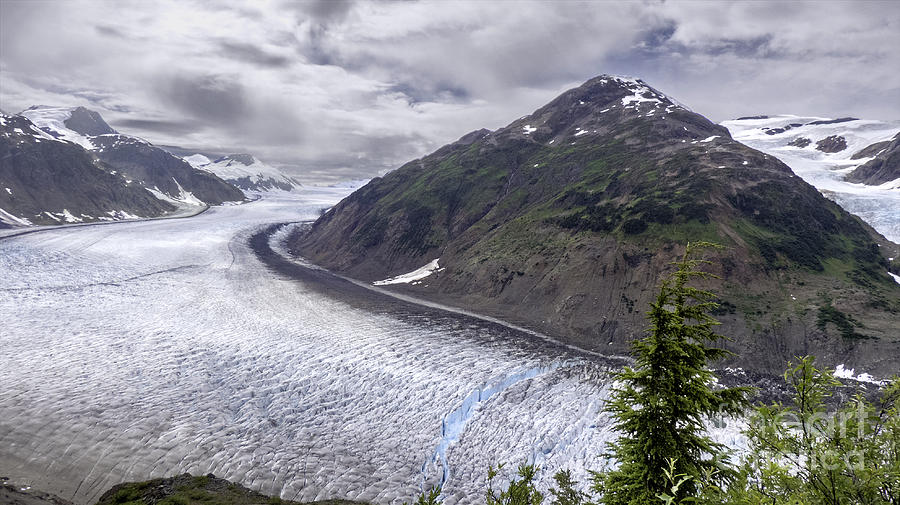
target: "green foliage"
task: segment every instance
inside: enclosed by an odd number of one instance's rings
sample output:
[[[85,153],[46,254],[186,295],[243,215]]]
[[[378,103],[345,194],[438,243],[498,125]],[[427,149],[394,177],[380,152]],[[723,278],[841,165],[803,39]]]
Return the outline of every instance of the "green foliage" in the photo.
[[[687,246],[683,259],[676,263],[676,271],[662,281],[659,293],[648,314],[651,326],[646,337],[634,343],[635,367],[625,369],[615,377],[618,384],[606,409],[613,417],[621,438],[610,445],[611,455],[620,465],[612,472],[595,475],[594,490],[601,494],[601,503],[612,505],[641,505],[654,502],[661,496],[671,492],[672,488],[666,477],[667,469],[673,475],[689,477],[679,484],[671,498],[677,503],[697,495],[701,479],[712,478],[711,484],[723,483],[735,474],[728,465],[725,448],[705,435],[705,421],[714,414],[739,414],[747,404],[745,388],[712,389],[714,375],[707,364],[728,355],[726,351],[712,345],[723,338],[712,330],[719,323],[708,313],[716,307],[712,293],[688,285],[692,280],[712,276],[698,268],[707,261],[696,258],[696,251],[717,246],[701,242]]]
[[[144,503],[140,499],[141,494],[139,489],[133,487],[129,487],[118,490],[114,495],[112,500],[114,504]]]
[[[441,487],[433,487],[427,494],[423,492],[419,495],[417,499],[412,505],[436,505],[440,503]]]
[[[817,369],[812,358],[807,357],[792,365],[785,374],[785,379],[794,392],[792,406],[776,404],[759,407],[746,432],[750,443],[750,453],[746,458],[741,470],[741,492],[731,491],[733,502],[742,504],[803,505],[836,505],[841,504],[880,505],[900,503],[900,384],[900,378],[896,378],[881,391],[880,399],[874,404],[860,394],[834,412],[829,412],[826,401],[840,383],[826,370]]]
[[[553,477],[557,487],[551,488],[550,492],[553,497],[552,505],[588,505],[590,496],[586,493],[577,489],[577,482],[573,480],[569,469],[557,472]]]
[[[488,489],[486,493],[486,505],[540,505],[545,497],[536,489],[534,481],[538,469],[534,466],[525,464],[519,466],[518,471],[519,478],[513,479],[505,490],[498,491],[494,489],[494,480],[503,467],[502,463],[496,469],[491,466],[488,470]]]
[[[722,499],[724,494],[720,487],[714,484],[718,470],[712,469],[706,469],[703,476],[698,477],[683,473],[676,473],[677,463],[675,459],[668,459],[668,466],[664,471],[665,480],[668,487],[668,491],[658,494],[657,498],[665,505],[707,504],[711,505],[723,503]],[[697,491],[695,496],[689,496],[681,499],[675,498],[681,494],[681,489],[687,485],[693,485]]]
[[[847,338],[873,338],[857,332],[855,328],[862,327],[862,324],[853,317],[838,310],[829,303],[819,308],[817,316],[817,327],[824,331],[829,323],[836,326],[842,337]]]
[[[829,407],[835,389],[842,384],[829,371],[817,369],[811,357],[790,365],[783,377],[794,392],[791,405],[774,404],[757,407],[744,433],[749,441],[748,451],[737,471],[708,458],[688,466],[674,457],[666,457],[661,468],[640,475],[628,482],[622,470],[646,469],[646,460],[632,454],[632,460],[621,460],[619,469],[609,473],[594,473],[594,497],[579,490],[569,471],[560,471],[554,477],[555,485],[550,491],[553,505],[588,505],[626,502],[632,505],[900,505],[900,377],[896,377],[880,390],[876,402],[858,394],[837,409]],[[487,505],[539,505],[543,499],[533,485],[536,468],[522,465],[519,469],[519,479],[512,482],[508,490],[498,494],[491,485],[498,472],[489,467]],[[647,443],[642,447],[649,453],[657,452],[652,436],[638,434],[633,437]],[[631,439],[626,434],[613,447],[615,453],[623,454]],[[659,487],[652,496],[647,489],[656,483]],[[647,410],[646,404],[639,404],[639,410]],[[668,279],[677,278],[678,272]]]

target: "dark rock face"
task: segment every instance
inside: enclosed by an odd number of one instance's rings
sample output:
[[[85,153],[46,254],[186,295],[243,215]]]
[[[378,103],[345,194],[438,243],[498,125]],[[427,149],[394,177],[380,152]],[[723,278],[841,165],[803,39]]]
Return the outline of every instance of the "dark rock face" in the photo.
[[[140,181],[148,188],[155,188],[171,196],[178,196],[182,189],[193,194],[197,198],[208,204],[215,205],[228,201],[239,201],[244,199],[244,195],[240,190],[211,173],[195,169],[183,160],[155,146],[128,136],[118,134],[94,137],[92,141],[98,148],[96,152],[99,159],[129,179]]]
[[[35,224],[57,224],[66,220],[61,214],[67,210],[76,220],[91,221],[106,218],[121,217],[123,212],[144,217],[155,217],[176,209],[172,205],[159,200],[137,184],[128,184],[122,176],[113,174],[87,151],[75,144],[51,140],[38,134],[39,130],[24,116],[3,116],[4,125],[0,129],[0,203],[0,208],[15,216],[26,219]],[[50,211],[55,217],[45,213]]]
[[[566,92],[546,106],[498,130],[474,132],[359,189],[319,219],[306,234],[292,237],[291,249],[324,266],[370,282],[411,271],[438,257],[442,270],[414,286],[400,285],[400,290],[530,326],[577,345],[603,352],[626,352],[630,341],[645,329],[644,313],[660,278],[688,241],[711,240],[729,247],[714,254],[712,270],[722,278],[711,285],[722,298],[720,319],[742,366],[778,372],[793,355],[810,353],[848,365],[864,361],[868,369],[895,367],[900,348],[894,325],[900,306],[900,287],[885,273],[886,263],[867,228],[795,175],[782,162],[732,140],[727,130],[688,110],[642,82],[602,76]],[[820,324],[815,315],[822,306],[852,314],[860,323],[863,340],[843,336],[828,319]],[[828,274],[838,264],[855,274]],[[829,301],[821,297],[822,290],[836,294]]]
[[[824,120],[814,121],[807,124],[811,125],[821,125],[836,124],[846,122],[855,121],[859,118],[848,117],[839,118],[830,120]]]
[[[850,159],[854,160],[876,156],[887,148],[891,143],[891,139],[886,141],[878,142],[870,145],[853,154]]]
[[[787,144],[799,148],[804,148],[811,144],[811,139],[803,137],[799,137]]]
[[[64,122],[65,126],[83,135],[94,136],[98,135],[115,134],[119,133],[110,127],[97,112],[91,111],[83,107],[78,107],[72,110],[71,117]]]
[[[900,178],[900,134],[897,134],[887,146],[877,150],[881,153],[873,159],[857,168],[847,176],[847,180],[851,182],[858,182],[870,185],[879,185]],[[868,147],[862,151],[866,151],[875,146],[879,146],[884,143],[880,143]]]
[[[834,153],[842,151],[848,147],[846,141],[843,136],[833,135],[820,140],[816,144],[816,149],[826,153]]]

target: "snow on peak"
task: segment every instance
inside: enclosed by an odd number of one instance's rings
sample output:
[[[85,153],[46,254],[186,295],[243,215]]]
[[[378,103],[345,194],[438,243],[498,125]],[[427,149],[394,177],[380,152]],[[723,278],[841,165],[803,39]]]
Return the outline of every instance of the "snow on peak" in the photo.
[[[27,118],[37,126],[57,139],[74,143],[81,146],[86,149],[91,150],[95,148],[88,136],[83,135],[69,128],[65,125],[65,121],[71,118],[74,109],[66,107],[57,107],[40,105],[31,107],[22,112],[21,115]]]
[[[258,178],[274,178],[279,179],[285,176],[276,168],[262,162],[247,154],[232,154],[216,159],[203,168],[213,172],[218,176],[224,179],[237,179],[245,177]]]
[[[631,94],[626,96],[621,99],[621,106],[633,107],[641,103],[655,103],[665,105],[667,101],[674,106],[688,110],[690,109],[674,99],[660,92],[646,84],[643,80],[635,77],[614,75],[604,75],[597,82],[604,85],[613,82],[619,86],[631,92]]]
[[[218,158],[212,161],[204,155],[198,153],[182,158],[194,167],[207,171],[248,191],[269,190],[276,188],[287,191],[300,186],[298,182],[287,176],[278,169],[263,162],[248,154],[232,154]]]
[[[183,158],[188,163],[195,168],[201,168],[211,163],[211,159],[201,154],[197,153]]]

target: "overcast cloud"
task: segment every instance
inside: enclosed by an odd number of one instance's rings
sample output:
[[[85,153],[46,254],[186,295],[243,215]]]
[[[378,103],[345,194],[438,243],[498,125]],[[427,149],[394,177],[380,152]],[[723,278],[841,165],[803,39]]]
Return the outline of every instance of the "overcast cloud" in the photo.
[[[0,5],[0,109],[15,113],[33,104],[84,105],[101,113],[112,126],[160,144],[176,145],[207,152],[250,152],[309,181],[369,177],[423,155],[475,128],[498,128],[546,103],[562,91],[601,73],[635,75],[715,121],[743,115],[785,113],[900,120],[900,2],[578,2],[574,1],[534,2],[352,2],[348,1],[286,2],[165,1],[67,2],[1,0]]]

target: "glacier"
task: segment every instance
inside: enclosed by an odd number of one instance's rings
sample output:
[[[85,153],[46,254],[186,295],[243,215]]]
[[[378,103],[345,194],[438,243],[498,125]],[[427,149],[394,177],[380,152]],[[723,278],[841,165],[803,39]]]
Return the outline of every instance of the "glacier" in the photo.
[[[850,119],[838,122],[819,117],[787,115],[778,115],[725,121],[720,123],[730,131],[734,139],[779,159],[789,166],[794,173],[849,212],[857,215],[892,242],[900,243],[900,180],[892,181],[880,186],[871,186],[844,181],[845,176],[872,158],[851,159],[852,155],[873,143],[889,140],[900,131],[900,121],[883,121]],[[830,136],[841,136],[847,144],[847,148],[835,153],[826,153],[816,149],[816,142]],[[805,147],[791,146],[791,142],[801,138],[807,138],[812,142]],[[777,134],[765,133],[767,128],[788,128]]]
[[[393,505],[412,500],[420,491],[442,483],[445,504],[482,503],[488,464],[505,463],[508,476],[524,461],[540,464],[539,485],[546,491],[556,470],[569,467],[584,483],[588,470],[606,466],[601,454],[615,433],[601,409],[612,385],[608,375],[615,362],[491,321],[403,302],[367,304],[271,269],[252,251],[250,238],[277,223],[298,223],[314,219],[353,189],[305,187],[294,193],[273,194],[245,204],[216,207],[191,218],[62,226],[0,239],[0,473],[82,504],[92,503],[113,484],[186,472],[217,475],[292,501],[343,498]],[[738,448],[742,444],[737,423],[716,425],[716,437]],[[276,254],[286,229],[270,236]]]

